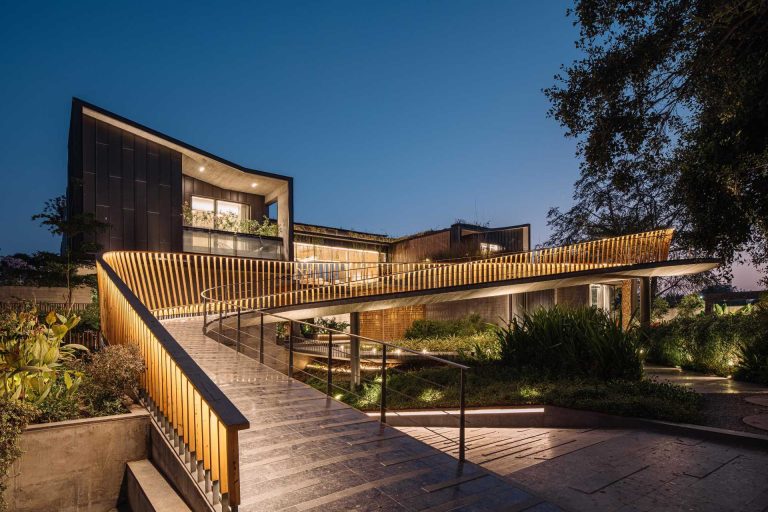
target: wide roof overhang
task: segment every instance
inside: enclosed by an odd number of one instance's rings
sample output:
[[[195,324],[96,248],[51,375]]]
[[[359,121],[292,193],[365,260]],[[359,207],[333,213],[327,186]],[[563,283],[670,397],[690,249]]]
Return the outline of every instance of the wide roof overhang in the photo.
[[[481,283],[469,285],[357,297],[274,308],[268,311],[287,318],[296,319],[314,318],[340,314],[471,299],[538,291],[596,283],[607,284],[617,284],[624,280],[646,277],[666,277],[690,275],[706,272],[719,266],[721,260],[706,258],[708,259],[688,259],[605,267],[580,271],[559,273],[542,276]]]

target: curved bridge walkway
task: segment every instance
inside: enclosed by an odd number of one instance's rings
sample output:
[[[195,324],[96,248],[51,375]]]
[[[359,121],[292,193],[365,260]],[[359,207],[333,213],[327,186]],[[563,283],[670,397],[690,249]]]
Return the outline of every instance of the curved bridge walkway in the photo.
[[[250,421],[251,428],[240,433],[241,511],[369,510],[486,511],[492,510],[542,512],[561,509],[471,463],[460,465],[456,459],[395,429],[379,423],[358,410],[329,398],[318,390],[285,375],[204,336],[200,317],[162,321],[164,326]]]

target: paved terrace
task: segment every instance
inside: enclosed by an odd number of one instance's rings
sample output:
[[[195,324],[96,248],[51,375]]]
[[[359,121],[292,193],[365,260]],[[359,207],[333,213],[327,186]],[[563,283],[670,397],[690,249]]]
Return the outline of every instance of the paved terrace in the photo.
[[[327,397],[318,390],[284,375],[204,336],[200,318],[163,321],[165,327],[249,420],[252,427],[240,433],[241,511],[369,510],[486,511],[494,510],[540,512],[562,510],[529,492],[469,462],[460,466],[455,458],[398,430],[383,425],[357,410]]]
[[[544,497],[563,504],[574,512],[768,512],[768,451],[690,437],[638,430],[615,429],[486,428],[467,428],[467,459],[503,477],[515,485],[523,485]],[[450,436],[453,429],[439,428],[430,429],[402,427],[403,431],[448,452],[454,451],[437,433]]]

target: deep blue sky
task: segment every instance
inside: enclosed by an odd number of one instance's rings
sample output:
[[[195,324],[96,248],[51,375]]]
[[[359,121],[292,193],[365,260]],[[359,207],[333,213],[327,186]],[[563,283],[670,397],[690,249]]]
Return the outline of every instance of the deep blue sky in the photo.
[[[110,2],[6,2],[0,44],[2,113],[0,120],[2,190],[0,254],[56,248],[58,243],[30,220],[46,200],[65,190],[68,117],[71,97],[76,96],[238,163],[295,177],[295,213],[299,221],[399,235],[448,225],[458,218],[503,225],[531,222],[534,244],[547,239],[546,212],[551,205],[568,206],[578,169],[573,143],[546,113],[549,104],[540,89],[551,85],[560,65],[577,56],[573,43],[578,32],[565,15],[568,1],[442,1],[339,1],[210,3]]]

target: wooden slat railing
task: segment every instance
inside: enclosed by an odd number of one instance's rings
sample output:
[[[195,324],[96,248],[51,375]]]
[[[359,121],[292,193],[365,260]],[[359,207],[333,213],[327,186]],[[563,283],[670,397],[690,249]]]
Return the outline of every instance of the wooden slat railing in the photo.
[[[109,260],[114,260],[114,254],[97,259],[97,267],[102,333],[110,344],[130,344],[138,346],[147,368],[141,380],[142,393],[148,407],[189,466],[190,472],[204,482],[206,492],[214,505],[220,502],[223,510],[236,509],[240,502],[238,431],[249,427],[248,421],[184,350],[113,268]],[[165,275],[159,274],[143,286],[160,287],[157,278],[167,283]],[[179,299],[166,284],[163,297]]]
[[[321,262],[291,262],[181,253],[118,252],[106,253],[104,257],[141,301],[157,316],[163,318],[178,316],[204,314],[200,296],[203,290],[211,290],[211,308],[223,302],[241,301],[243,307],[259,309],[347,298],[473,285],[515,279],[536,277],[625,265],[666,260],[673,230],[660,230],[652,232],[606,239],[563,247],[542,249],[461,263],[401,263],[345,264]]]

